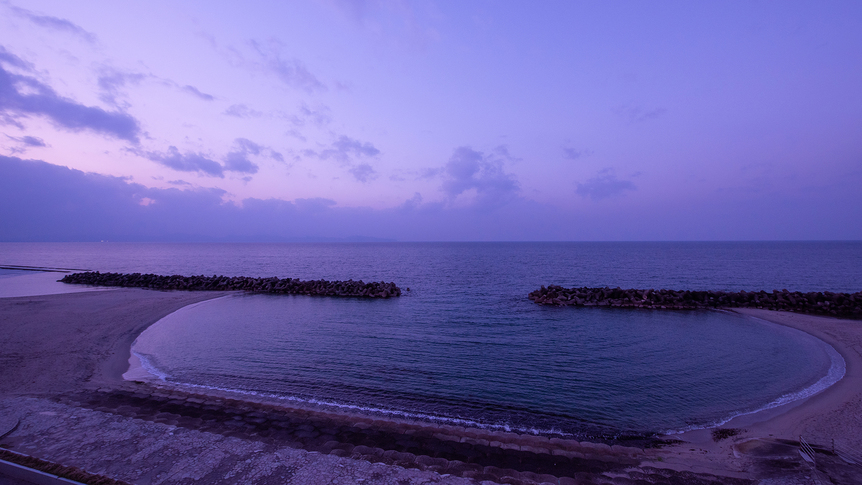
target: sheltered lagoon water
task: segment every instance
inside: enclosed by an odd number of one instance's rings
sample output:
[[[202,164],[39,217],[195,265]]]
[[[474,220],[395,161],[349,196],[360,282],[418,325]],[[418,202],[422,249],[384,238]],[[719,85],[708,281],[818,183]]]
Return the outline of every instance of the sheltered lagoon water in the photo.
[[[752,411],[815,384],[834,365],[820,342],[787,329],[717,312],[664,312],[644,310],[549,308],[532,304],[525,295],[544,284],[735,291],[741,290],[858,291],[862,286],[862,243],[428,243],[292,244],[3,244],[5,263],[167,274],[212,274],[391,281],[411,290],[399,299],[373,301],[258,295],[222,299],[182,310],[145,331],[135,348],[171,379],[201,385],[233,388],[446,419],[463,418],[493,425],[584,433],[651,432],[710,424],[740,412]]]
[[[559,309],[528,304],[516,317],[484,311],[463,312],[458,316],[416,312],[411,297],[381,301],[263,295],[238,295],[205,302],[177,311],[148,329],[138,339],[132,350],[168,381],[273,395],[377,413],[537,432],[588,435],[647,434],[719,423],[738,413],[757,410],[812,386],[832,369],[834,378],[841,360],[826,344],[799,331],[724,312],[605,309]]]

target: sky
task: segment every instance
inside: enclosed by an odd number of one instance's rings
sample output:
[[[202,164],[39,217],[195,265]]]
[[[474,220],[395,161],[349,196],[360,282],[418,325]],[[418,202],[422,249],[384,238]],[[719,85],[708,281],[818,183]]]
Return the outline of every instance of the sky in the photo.
[[[622,240],[787,240],[862,239],[862,5],[857,1],[654,2],[354,0],[216,2],[0,1],[0,241],[252,241],[333,240],[463,241]]]

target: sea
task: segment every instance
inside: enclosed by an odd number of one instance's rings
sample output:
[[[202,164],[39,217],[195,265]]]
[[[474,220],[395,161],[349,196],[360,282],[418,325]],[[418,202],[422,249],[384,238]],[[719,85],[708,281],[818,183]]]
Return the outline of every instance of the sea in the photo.
[[[526,295],[544,285],[738,291],[772,290],[854,292],[862,290],[862,242],[770,242],[370,243],[0,243],[0,266],[27,266],[163,274],[240,276],[395,282],[403,291],[402,297],[386,299],[337,298],[290,295],[234,294],[182,308],[143,331],[131,348],[154,377],[182,386],[228,390],[328,408],[386,416],[538,434],[608,439],[651,436],[720,425],[734,417],[781,405],[819,392],[844,376],[844,361],[832,347],[804,332],[729,312],[537,306]],[[20,272],[4,269],[0,278],[14,277]]]

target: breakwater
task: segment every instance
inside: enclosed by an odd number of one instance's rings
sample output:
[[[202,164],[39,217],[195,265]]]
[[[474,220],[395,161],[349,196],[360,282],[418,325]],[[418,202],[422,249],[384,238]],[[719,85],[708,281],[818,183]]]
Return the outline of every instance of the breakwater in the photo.
[[[397,297],[401,295],[401,289],[393,283],[380,282],[346,281],[311,280],[305,281],[290,278],[280,279],[276,277],[264,278],[213,276],[189,276],[173,275],[169,276],[137,273],[127,274],[119,273],[83,272],[65,275],[60,281],[64,283],[114,287],[132,287],[165,290],[208,291],[241,291],[280,294],[298,294],[303,295],[383,298]]]
[[[812,292],[805,293],[782,290],[752,292],[690,291],[641,289],[601,288],[567,288],[551,285],[529,293],[529,298],[536,303],[544,305],[569,306],[599,306],[633,308],[672,309],[747,308],[757,308],[850,318],[862,319],[862,292],[852,293]]]

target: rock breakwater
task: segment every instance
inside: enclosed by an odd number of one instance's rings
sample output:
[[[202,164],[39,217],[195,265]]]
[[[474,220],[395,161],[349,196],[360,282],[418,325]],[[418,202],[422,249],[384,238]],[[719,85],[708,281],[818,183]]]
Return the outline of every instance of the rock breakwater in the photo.
[[[756,308],[850,318],[862,319],[862,292],[852,293],[812,292],[806,293],[774,290],[770,293],[764,291],[754,292],[690,291],[642,289],[600,288],[567,288],[551,285],[529,293],[529,298],[536,303],[545,305],[568,306],[606,306],[610,307],[668,309],[742,308]]]
[[[132,287],[165,290],[208,291],[241,291],[280,294],[299,294],[304,295],[382,298],[399,297],[402,290],[393,283],[380,282],[346,281],[311,280],[305,281],[290,278],[280,279],[276,277],[264,278],[213,276],[186,276],[174,275],[170,276],[135,273],[130,274],[116,273],[84,272],[68,274],[58,281],[63,283],[115,287]]]

